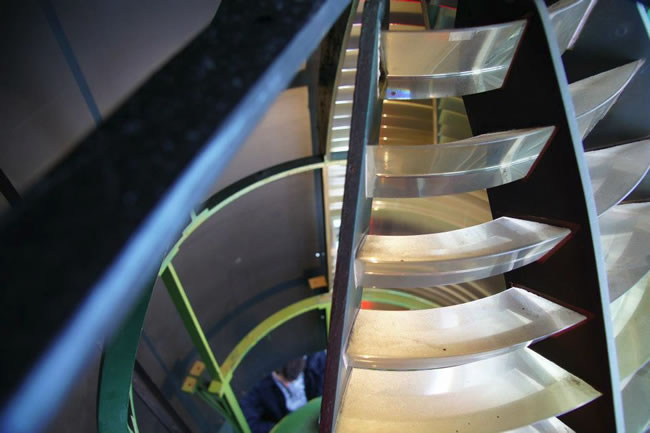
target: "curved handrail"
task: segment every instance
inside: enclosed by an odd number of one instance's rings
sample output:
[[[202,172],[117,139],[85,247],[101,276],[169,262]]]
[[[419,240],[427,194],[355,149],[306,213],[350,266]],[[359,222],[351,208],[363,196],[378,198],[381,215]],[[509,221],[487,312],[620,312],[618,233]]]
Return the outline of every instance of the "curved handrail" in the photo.
[[[261,322],[243,338],[239,342],[229,354],[221,366],[224,381],[229,381],[247,353],[261,340],[278,327],[290,320],[309,311],[320,309],[328,310],[331,302],[331,294],[327,293],[310,297],[294,303],[276,312]],[[363,293],[363,300],[378,302],[410,309],[433,308],[437,306],[431,302],[416,295],[390,290],[370,290]]]
[[[312,156],[288,161],[254,173],[230,185],[216,193],[199,206],[199,214],[193,214],[190,222],[182,232],[181,236],[170,250],[163,261],[159,272],[159,276],[164,269],[171,261],[177,253],[182,243],[200,226],[220,210],[247,194],[267,184],[280,180],[289,176],[323,168],[327,165],[345,165],[345,160],[324,161],[321,156]]]
[[[272,331],[284,323],[308,311],[319,309],[325,309],[331,301],[331,296],[328,294],[323,294],[304,299],[288,306],[270,316],[261,322],[243,338],[239,342],[226,358],[221,367],[224,381],[228,381],[232,378],[234,371],[239,365],[247,353],[262,339]]]

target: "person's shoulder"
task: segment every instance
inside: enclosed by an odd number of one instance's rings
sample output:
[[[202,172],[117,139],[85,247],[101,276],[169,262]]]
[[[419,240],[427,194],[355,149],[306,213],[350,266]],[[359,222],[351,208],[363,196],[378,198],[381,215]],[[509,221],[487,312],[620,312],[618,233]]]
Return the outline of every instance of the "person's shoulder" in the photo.
[[[322,351],[309,355],[307,358],[307,368],[312,371],[323,372],[325,368],[326,358],[326,351]]]
[[[253,396],[260,396],[264,395],[269,392],[269,390],[276,386],[271,376],[272,375],[267,375],[251,388],[246,394],[244,398],[253,398]]]

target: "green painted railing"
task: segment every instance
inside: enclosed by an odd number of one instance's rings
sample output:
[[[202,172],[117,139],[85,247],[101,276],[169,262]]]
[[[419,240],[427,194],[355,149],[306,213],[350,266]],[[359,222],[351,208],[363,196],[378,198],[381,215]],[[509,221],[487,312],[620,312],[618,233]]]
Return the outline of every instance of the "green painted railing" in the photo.
[[[328,164],[345,164],[345,160],[325,161],[305,158],[275,166],[237,182],[211,197],[204,208],[197,214],[193,213],[189,224],[162,263],[159,274],[211,379],[209,386],[198,385],[195,394],[232,424],[239,433],[251,433],[231,385],[236,370],[246,355],[254,348],[257,343],[281,325],[298,316],[317,309],[324,310],[328,329],[331,300],[331,294],[317,295],[304,299],[275,312],[252,329],[233,349],[221,366],[217,361],[173,264],[173,260],[184,242],[197,228],[225,207],[254,190],[289,176],[324,168]],[[131,388],[132,372],[145,313],[151,294],[150,290],[115,340],[105,351],[100,388],[98,421],[100,433],[137,433],[137,425],[132,401]],[[364,300],[383,303],[409,309],[433,308],[437,306],[432,302],[414,295],[396,291],[367,289],[364,294]]]

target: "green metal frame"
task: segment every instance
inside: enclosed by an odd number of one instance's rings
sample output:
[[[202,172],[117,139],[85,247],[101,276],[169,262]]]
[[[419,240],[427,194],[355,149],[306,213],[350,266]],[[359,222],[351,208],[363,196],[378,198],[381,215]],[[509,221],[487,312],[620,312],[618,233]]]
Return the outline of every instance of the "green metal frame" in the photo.
[[[133,371],[140,337],[148,305],[152,294],[153,285],[146,291],[128,318],[104,350],[101,367],[98,397],[97,413],[98,433],[138,433],[134,411],[131,387]],[[134,429],[129,428],[128,421],[130,417]],[[131,415],[128,413],[131,406]]]
[[[201,387],[196,391],[197,395],[228,420],[242,433],[248,433],[250,430],[231,385],[235,371],[246,355],[261,340],[281,325],[302,314],[317,309],[323,310],[327,317],[331,303],[330,293],[313,296],[294,303],[276,312],[260,323],[241,340],[229,354],[221,366],[217,362],[178,276],[171,262],[162,272],[162,278],[192,340],[212,379],[208,388]],[[363,299],[413,309],[432,308],[438,306],[433,303],[417,296],[396,291],[368,289]]]
[[[171,261],[163,270],[161,277],[176,308],[202,360],[205,364],[212,381],[208,390],[211,394],[216,394],[212,397],[218,406],[223,406],[223,413],[241,433],[251,433],[235,394],[230,385],[230,380],[225,380],[218,363],[204,333]],[[204,400],[208,401],[207,395],[200,389],[199,394]]]
[[[345,164],[345,160],[340,161],[323,161],[294,168],[268,177],[258,181],[234,193],[229,197],[210,208],[203,209],[199,214],[191,212],[191,223],[184,229],[180,238],[168,253],[161,266],[161,274],[164,269],[174,258],[183,242],[200,226],[216,213],[230,204],[249,193],[268,184],[285,178],[294,175],[324,168],[328,165],[336,164],[340,165]]]
[[[234,193],[210,208],[206,208],[198,214],[192,212],[191,221],[162,263],[159,274],[210,377],[211,381],[207,387],[202,384],[198,384],[195,394],[230,422],[239,433],[251,432],[231,385],[235,371],[244,358],[257,343],[278,327],[301,314],[318,309],[324,310],[328,331],[330,321],[331,293],[323,294],[304,299],[288,306],[268,317],[247,334],[233,349],[221,366],[217,361],[173,264],[173,260],[183,242],[202,224],[223,208],[250,192],[270,183],[292,175],[325,168],[329,164],[345,164],[345,159],[308,164],[278,173],[251,184]],[[100,388],[98,410],[99,433],[138,433],[131,388],[133,367],[146,311],[151,295],[151,288],[110,345],[105,349]],[[388,304],[410,309],[432,308],[438,305],[414,295],[388,290],[365,289],[364,300]],[[129,418],[133,429],[128,426]]]
[[[332,297],[328,294],[323,294],[304,299],[288,306],[270,316],[260,323],[241,340],[230,353],[224,362],[222,368],[226,381],[231,381],[235,370],[239,365],[247,353],[261,340],[276,328],[294,318],[309,311],[317,309],[328,309]]]

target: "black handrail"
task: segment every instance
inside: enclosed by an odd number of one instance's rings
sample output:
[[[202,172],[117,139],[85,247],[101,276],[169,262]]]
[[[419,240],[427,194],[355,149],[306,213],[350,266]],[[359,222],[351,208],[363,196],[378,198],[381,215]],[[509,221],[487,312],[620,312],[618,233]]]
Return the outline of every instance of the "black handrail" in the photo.
[[[248,2],[241,0],[224,0],[210,25],[148,81],[13,208],[0,223],[0,276],[3,342],[0,432],[38,432],[56,411],[97,341],[108,335],[121,322],[156,270],[166,249],[174,241],[186,220],[187,211],[200,200],[279,92],[285,87],[346,6],[347,0]]]
[[[353,321],[361,301],[361,290],[356,290],[354,273],[352,272],[356,249],[369,224],[371,200],[365,197],[364,173],[366,145],[377,142],[382,101],[379,95],[379,59],[378,50],[380,29],[387,26],[389,4],[388,0],[370,0],[365,2],[363,14],[353,103],[342,212],[339,243],[333,289],[327,360],[321,412],[320,433],[331,433],[334,429],[336,416],[340,401],[342,385],[346,382],[347,373],[341,354],[345,347]]]

